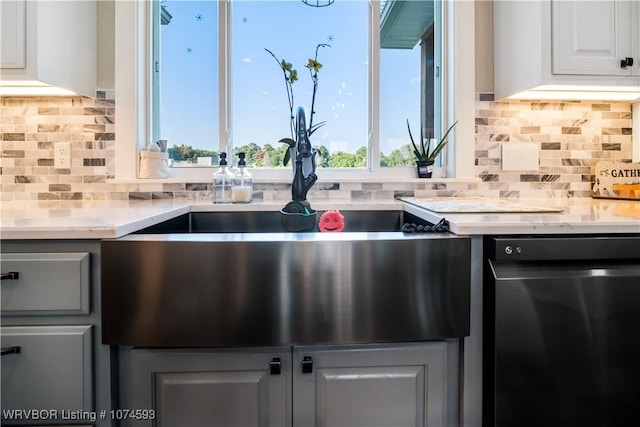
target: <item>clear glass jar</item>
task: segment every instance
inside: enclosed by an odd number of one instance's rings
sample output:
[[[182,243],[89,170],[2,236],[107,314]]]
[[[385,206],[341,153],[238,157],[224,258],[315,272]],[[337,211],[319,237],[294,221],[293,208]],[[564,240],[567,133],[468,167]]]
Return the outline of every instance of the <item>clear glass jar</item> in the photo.
[[[250,203],[252,200],[253,187],[251,174],[246,169],[245,152],[241,152],[237,154],[239,158],[235,174],[234,175],[232,189],[232,199],[233,203]]]
[[[234,176],[228,169],[226,157],[227,156],[225,152],[220,152],[219,159],[219,169],[213,174],[213,203],[232,203],[232,187]]]

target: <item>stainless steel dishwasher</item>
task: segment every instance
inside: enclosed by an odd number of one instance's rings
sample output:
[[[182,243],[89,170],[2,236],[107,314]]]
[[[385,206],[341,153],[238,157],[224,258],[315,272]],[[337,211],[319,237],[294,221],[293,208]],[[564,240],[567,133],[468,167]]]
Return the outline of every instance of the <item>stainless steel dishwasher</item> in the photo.
[[[485,254],[484,325],[483,426],[626,426],[636,417],[640,398],[640,235],[588,236],[572,236],[486,237],[484,245]]]

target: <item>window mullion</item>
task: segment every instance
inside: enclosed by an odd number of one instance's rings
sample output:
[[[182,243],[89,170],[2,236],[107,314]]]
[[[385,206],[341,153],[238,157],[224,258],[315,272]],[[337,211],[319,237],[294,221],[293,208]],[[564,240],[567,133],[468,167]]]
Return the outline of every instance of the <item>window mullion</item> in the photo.
[[[218,134],[220,151],[227,151],[231,160],[233,157],[232,152],[232,98],[231,93],[232,89],[231,56],[231,0],[218,1],[218,53],[219,93],[219,136]]]
[[[369,4],[369,48],[368,59],[369,67],[368,71],[369,75],[369,94],[370,98],[368,104],[369,113],[368,128],[368,169],[372,172],[380,171],[380,29],[380,0],[371,0]]]
[[[160,96],[161,62],[161,30],[160,18],[161,12],[161,4],[159,0],[152,2],[152,13],[151,11],[152,21],[151,29],[152,35],[152,67],[151,71],[152,99],[151,105],[152,111],[151,117],[152,141],[157,141],[161,136],[160,106],[161,104]]]

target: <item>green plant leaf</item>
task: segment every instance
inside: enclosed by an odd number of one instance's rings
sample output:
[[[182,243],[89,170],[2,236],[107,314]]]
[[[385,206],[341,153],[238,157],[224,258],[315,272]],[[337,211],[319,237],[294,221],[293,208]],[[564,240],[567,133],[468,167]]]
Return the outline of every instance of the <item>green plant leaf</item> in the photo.
[[[282,139],[277,142],[282,143],[288,144],[290,148],[294,148],[296,144],[294,140],[290,138],[284,138]]]
[[[454,127],[457,123],[457,121],[456,120],[449,128],[445,133],[440,141],[434,149],[432,153],[429,155],[428,160],[435,160],[435,159],[445,147],[448,141],[448,137],[450,133]]]
[[[317,130],[321,127],[325,125],[327,123],[324,121],[314,125],[310,128],[308,130],[308,136],[310,136]]]
[[[290,160],[290,149],[295,147],[296,144],[294,140],[290,138],[284,138],[278,141],[278,142],[287,144],[290,147],[285,152],[283,159],[283,165],[286,167]]]
[[[422,142],[421,145],[423,151],[421,154],[420,152],[417,145],[415,143],[411,132],[410,125],[408,119],[407,120],[407,127],[410,138],[411,143],[413,147],[414,155],[415,155],[417,160],[426,160],[424,150],[424,145]]]

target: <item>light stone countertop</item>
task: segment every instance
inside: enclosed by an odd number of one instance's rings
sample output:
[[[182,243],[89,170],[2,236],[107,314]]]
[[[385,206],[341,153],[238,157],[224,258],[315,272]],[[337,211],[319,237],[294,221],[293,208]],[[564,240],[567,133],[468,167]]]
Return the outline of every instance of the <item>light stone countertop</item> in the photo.
[[[98,201],[31,201],[1,202],[0,207],[0,239],[92,239],[117,238],[190,212],[241,211],[279,211],[287,202],[276,201],[245,204],[219,205],[203,202],[198,203],[182,200]],[[366,201],[334,200],[310,201],[313,208],[319,211],[332,209],[347,210],[391,210],[402,209],[434,223],[445,217],[449,221],[451,232],[464,235],[493,234],[566,234],[593,233],[640,233],[640,201],[633,201],[582,198],[578,199],[522,199],[513,201],[531,206],[556,207],[564,210],[558,213],[436,213],[413,204],[390,200],[386,201],[372,200]]]
[[[94,201],[90,200],[72,201],[13,201],[0,203],[0,239],[92,239],[117,238],[190,212],[267,211],[278,211],[288,202],[276,201],[264,202],[258,201],[247,204],[213,204],[209,202],[193,202],[186,200],[177,200],[157,199],[159,200],[124,200]],[[331,209],[352,210],[402,210],[403,203],[394,200],[382,201],[325,200],[327,201],[312,201],[312,207],[320,212]]]
[[[472,235],[501,234],[545,234],[618,233],[640,233],[640,201],[582,198],[550,198],[548,199],[514,199],[509,201],[521,205],[562,209],[561,212],[515,213],[454,213],[450,212],[440,213],[430,211],[410,203],[405,204],[404,210],[434,223],[445,217],[449,222],[451,231],[457,234]]]

